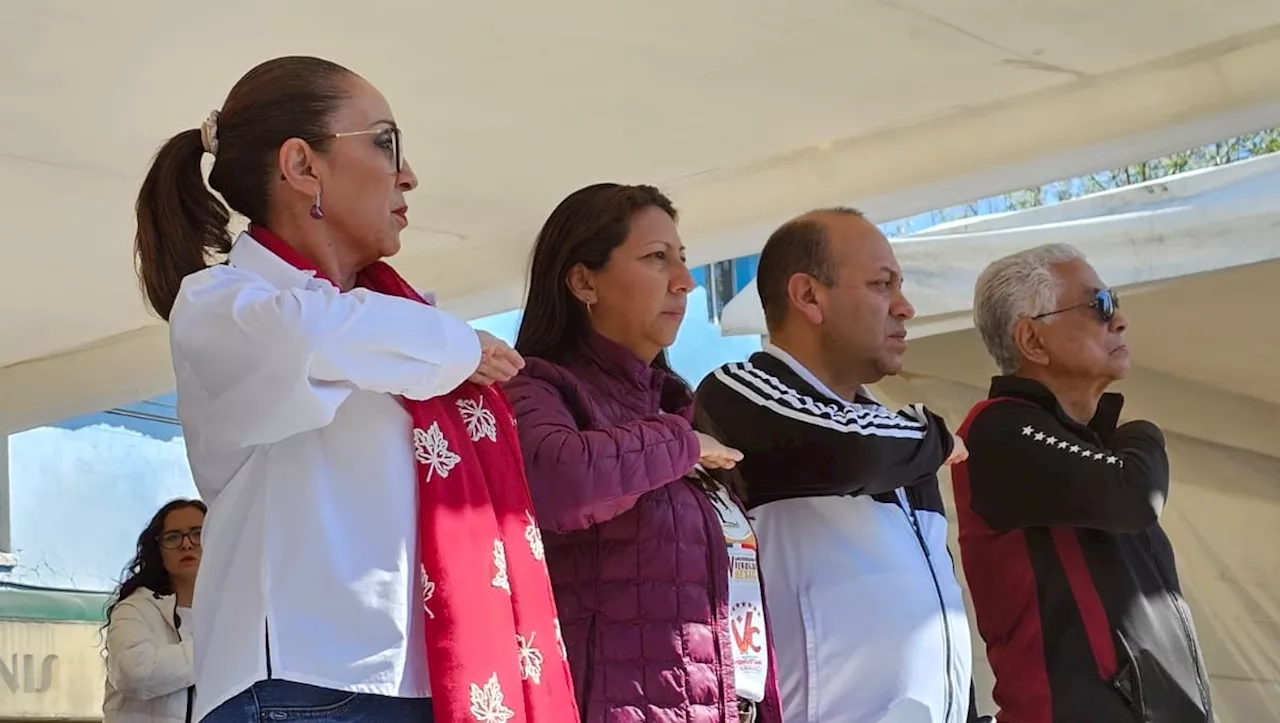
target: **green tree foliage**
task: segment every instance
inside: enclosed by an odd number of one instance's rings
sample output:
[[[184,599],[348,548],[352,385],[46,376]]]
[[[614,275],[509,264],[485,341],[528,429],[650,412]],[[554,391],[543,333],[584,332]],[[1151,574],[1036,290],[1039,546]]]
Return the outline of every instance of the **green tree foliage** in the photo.
[[[1006,195],[1010,209],[1025,209],[1157,179],[1191,170],[1224,165],[1248,158],[1280,151],[1280,126],[1279,126],[1114,169],[1104,170],[1078,178],[1035,188],[1018,190]]]
[[[1049,205],[1103,191],[1139,183],[1197,169],[1228,164],[1236,161],[1280,151],[1280,126],[1279,126],[1118,168],[1099,171],[1088,175],[1062,180],[1036,187],[1018,189],[1003,195],[982,199],[885,224],[882,228],[891,236],[905,235],[939,224],[977,216]]]

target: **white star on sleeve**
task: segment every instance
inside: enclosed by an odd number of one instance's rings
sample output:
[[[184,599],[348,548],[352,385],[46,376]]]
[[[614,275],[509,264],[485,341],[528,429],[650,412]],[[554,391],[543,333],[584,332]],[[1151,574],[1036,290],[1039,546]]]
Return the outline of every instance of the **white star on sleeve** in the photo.
[[[1102,461],[1106,464],[1111,465],[1123,466],[1124,462],[1121,457],[1110,454],[1108,450],[1095,451],[1086,444],[1077,444],[1068,439],[1061,439],[1036,429],[1031,424],[1021,428],[1021,436],[1028,437],[1044,444],[1050,448],[1054,448],[1076,454],[1087,460]]]

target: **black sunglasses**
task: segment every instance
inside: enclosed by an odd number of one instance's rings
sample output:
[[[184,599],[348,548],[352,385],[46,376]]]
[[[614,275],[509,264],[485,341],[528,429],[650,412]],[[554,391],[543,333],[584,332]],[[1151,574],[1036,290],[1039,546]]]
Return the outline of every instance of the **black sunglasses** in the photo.
[[[1102,289],[1095,292],[1093,300],[1086,303],[1079,304],[1030,317],[1036,320],[1067,312],[1087,308],[1094,309],[1100,321],[1108,324],[1114,317],[1119,307],[1119,297],[1112,289]]]

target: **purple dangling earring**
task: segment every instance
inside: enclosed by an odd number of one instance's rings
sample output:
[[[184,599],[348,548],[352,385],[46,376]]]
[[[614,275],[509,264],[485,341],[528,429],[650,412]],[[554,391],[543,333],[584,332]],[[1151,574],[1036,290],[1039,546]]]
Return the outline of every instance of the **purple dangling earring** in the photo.
[[[319,188],[317,191],[314,202],[309,211],[311,218],[318,220],[323,219],[324,213],[321,207],[321,196]]]

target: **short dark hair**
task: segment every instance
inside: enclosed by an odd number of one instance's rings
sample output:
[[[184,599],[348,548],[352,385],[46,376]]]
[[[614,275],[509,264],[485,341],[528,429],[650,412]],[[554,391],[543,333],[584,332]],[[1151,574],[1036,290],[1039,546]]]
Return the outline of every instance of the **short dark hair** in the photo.
[[[674,221],[678,220],[678,213],[669,198],[654,186],[599,183],[579,189],[568,196],[553,210],[537,236],[532,256],[527,295],[515,343],[516,350],[522,355],[560,362],[583,345],[588,335],[589,326],[585,308],[573,295],[567,282],[570,270],[579,263],[592,271],[604,268],[614,250],[625,241],[630,232],[632,218],[638,212],[651,207],[660,209]],[[659,355],[660,363],[665,365],[665,355]]]
[[[349,93],[342,83],[354,73],[335,63],[315,57],[290,56],[271,59],[248,71],[231,89],[217,117],[217,149],[206,187],[201,164],[205,150],[201,129],[193,128],[174,135],[160,148],[140,189],[136,205],[137,227],[135,242],[138,275],[151,307],[166,321],[184,277],[208,266],[209,254],[228,253],[232,243],[227,205],[256,224],[265,224],[273,173],[269,170],[280,145],[297,136],[322,151],[332,117]],[[208,188],[221,193],[225,206]]]
[[[773,332],[780,328],[786,317],[789,303],[787,286],[791,277],[798,272],[808,275],[831,287],[836,283],[836,271],[831,253],[829,235],[826,226],[819,217],[823,215],[835,215],[865,217],[861,211],[848,207],[833,207],[811,211],[784,224],[771,234],[760,255],[756,283],[768,330]]]

